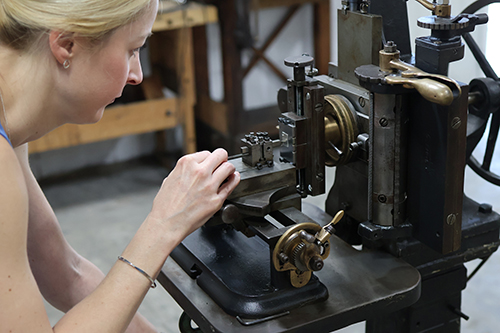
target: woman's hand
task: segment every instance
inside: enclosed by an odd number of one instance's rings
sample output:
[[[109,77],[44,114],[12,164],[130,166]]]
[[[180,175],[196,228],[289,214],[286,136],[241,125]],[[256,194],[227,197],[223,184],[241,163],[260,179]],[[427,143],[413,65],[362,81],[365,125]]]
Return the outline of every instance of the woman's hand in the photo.
[[[228,155],[224,149],[217,149],[212,153],[204,151],[184,156],[177,163],[170,175],[164,180],[161,188],[154,201],[150,217],[167,224],[170,232],[174,232],[180,236],[179,242],[192,232],[203,225],[213,214],[219,210],[228,196],[240,182],[240,176],[233,165],[227,161]]]

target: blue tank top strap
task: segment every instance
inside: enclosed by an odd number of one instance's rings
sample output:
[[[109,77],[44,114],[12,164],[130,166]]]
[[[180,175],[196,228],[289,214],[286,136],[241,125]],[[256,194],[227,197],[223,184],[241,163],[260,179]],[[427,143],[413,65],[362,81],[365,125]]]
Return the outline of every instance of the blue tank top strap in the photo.
[[[12,144],[9,138],[8,137],[6,132],[1,123],[0,124],[0,135],[4,137],[8,142],[12,147]]]

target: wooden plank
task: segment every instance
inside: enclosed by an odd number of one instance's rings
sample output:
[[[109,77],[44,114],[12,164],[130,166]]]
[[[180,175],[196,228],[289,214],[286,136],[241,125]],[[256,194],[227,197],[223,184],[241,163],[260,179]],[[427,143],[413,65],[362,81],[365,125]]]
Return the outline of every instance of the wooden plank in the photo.
[[[286,6],[297,5],[309,3],[320,3],[328,2],[329,4],[329,0],[253,0],[255,1],[253,9],[254,8],[268,8]]]
[[[158,31],[178,29],[181,28],[198,26],[218,22],[218,15],[216,7],[212,5],[204,5],[196,3],[190,3],[185,6],[181,6],[179,10],[164,12],[159,13],[153,26],[153,32]]]
[[[98,123],[90,125],[83,125],[67,124],[58,128],[39,139],[29,144],[29,153],[39,152],[95,142],[119,137],[127,135],[145,133],[175,127],[177,124],[178,102],[177,98],[172,98],[133,103],[121,106],[112,106],[105,110],[103,117]]]
[[[196,100],[194,66],[194,58],[192,40],[192,28],[183,28],[177,30],[177,44],[175,48],[177,69],[177,81],[179,85],[179,97],[178,101],[179,105],[178,121],[183,125],[184,133],[184,140],[183,144],[185,153],[192,153],[196,151],[196,137],[195,124],[194,107]]]
[[[318,70],[319,74],[328,75],[328,65],[331,59],[330,52],[331,54],[330,45],[330,2],[320,2],[314,4],[313,35],[314,33],[314,50],[315,66]]]
[[[144,94],[146,100],[149,100],[163,98],[164,96],[162,89],[161,79],[159,75],[155,72],[149,77],[145,78],[140,86]]]
[[[196,92],[198,95],[203,94],[209,94],[210,89],[209,84],[208,61],[208,48],[206,28],[205,26],[193,27],[193,41],[194,63],[194,67],[196,79]]]
[[[242,50],[238,48],[235,38],[235,34],[237,23],[237,11],[235,1],[229,1],[219,0],[216,3],[221,19],[220,24],[223,64],[224,86],[224,102],[227,106],[227,123],[232,125],[227,129],[229,140],[225,145],[230,155],[239,153],[240,149],[239,138],[237,141],[233,138],[237,137],[241,127],[241,116],[244,111],[243,104],[243,72],[241,64],[241,56]]]
[[[201,121],[212,128],[225,135],[229,134],[228,133],[228,114],[227,105],[223,103],[214,101],[207,95],[198,95],[198,102],[196,106],[196,116],[199,121]]]

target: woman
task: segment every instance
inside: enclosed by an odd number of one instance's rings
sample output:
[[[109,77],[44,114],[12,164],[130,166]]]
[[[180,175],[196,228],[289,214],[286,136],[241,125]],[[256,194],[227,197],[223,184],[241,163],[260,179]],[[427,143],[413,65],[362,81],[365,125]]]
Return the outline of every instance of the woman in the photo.
[[[74,252],[64,239],[54,214],[33,175],[28,164],[27,143],[66,123],[94,123],[102,117],[104,107],[120,96],[125,84],[138,84],[143,80],[138,53],[151,31],[158,7],[158,0],[0,0],[0,135],[0,251],[0,332],[124,332],[130,323],[129,331],[143,332],[154,331],[152,326],[135,312],[172,249],[216,212],[239,181],[239,175],[227,160],[227,153],[220,149],[213,152],[201,152],[183,157],[165,180],[153,203],[152,210],[106,277],[94,266]],[[53,305],[67,314],[51,329],[42,300],[42,295]]]

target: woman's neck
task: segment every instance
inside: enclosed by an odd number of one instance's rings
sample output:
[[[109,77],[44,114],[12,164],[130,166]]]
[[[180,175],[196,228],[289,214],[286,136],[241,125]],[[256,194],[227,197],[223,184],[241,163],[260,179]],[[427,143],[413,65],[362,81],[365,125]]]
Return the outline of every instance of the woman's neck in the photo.
[[[52,112],[57,106],[57,93],[54,89],[54,85],[50,62],[40,54],[36,55],[25,54],[0,45],[0,89],[3,99],[3,105],[0,117],[3,126],[10,135],[10,139],[14,147],[38,138],[63,124],[57,120],[56,113]]]

